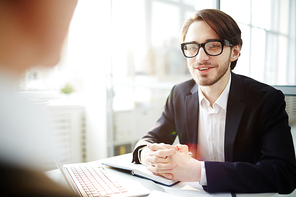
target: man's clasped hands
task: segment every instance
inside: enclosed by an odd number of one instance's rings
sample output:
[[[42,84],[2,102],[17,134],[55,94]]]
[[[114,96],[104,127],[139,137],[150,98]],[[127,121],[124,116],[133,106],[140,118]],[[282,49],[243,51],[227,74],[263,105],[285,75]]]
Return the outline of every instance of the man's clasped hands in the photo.
[[[174,146],[160,143],[162,144],[149,144],[142,150],[141,155],[141,160],[142,164],[146,166],[149,170],[155,174],[162,176],[168,179],[182,181],[190,182],[195,181],[200,181],[201,173],[201,162],[191,157],[190,153],[188,151],[188,146],[179,144]]]

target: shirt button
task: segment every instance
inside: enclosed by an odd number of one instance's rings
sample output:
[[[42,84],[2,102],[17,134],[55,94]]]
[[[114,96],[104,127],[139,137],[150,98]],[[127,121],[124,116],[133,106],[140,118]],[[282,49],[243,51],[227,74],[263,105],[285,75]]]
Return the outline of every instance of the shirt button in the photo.
[[[211,157],[211,160],[214,161],[217,159],[215,157]]]
[[[213,139],[211,135],[209,137],[208,135],[208,140],[212,141]]]

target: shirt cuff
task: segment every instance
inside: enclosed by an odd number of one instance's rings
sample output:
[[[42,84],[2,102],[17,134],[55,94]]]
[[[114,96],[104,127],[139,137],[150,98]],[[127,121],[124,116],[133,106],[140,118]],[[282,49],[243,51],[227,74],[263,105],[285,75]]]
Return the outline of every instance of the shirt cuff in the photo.
[[[140,148],[147,146],[145,145],[141,145],[137,147],[136,147],[133,152],[133,156],[132,163],[140,164],[140,162],[138,158],[139,154],[138,156],[139,152],[138,154],[139,149],[142,149]]]
[[[201,174],[200,185],[207,185],[206,173],[205,166],[205,162],[203,161],[201,161]]]
[[[138,160],[142,165],[141,157],[141,153],[144,148],[147,148],[147,146],[145,146],[143,147],[138,150]]]

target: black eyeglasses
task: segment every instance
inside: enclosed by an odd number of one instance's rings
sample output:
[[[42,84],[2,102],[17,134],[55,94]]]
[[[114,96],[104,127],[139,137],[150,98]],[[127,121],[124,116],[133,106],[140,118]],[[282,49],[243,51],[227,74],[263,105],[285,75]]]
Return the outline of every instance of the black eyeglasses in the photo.
[[[207,55],[213,56],[217,56],[221,54],[223,51],[224,46],[233,46],[230,41],[223,39],[225,40],[210,40],[204,43],[199,44],[195,42],[191,42],[183,43],[181,45],[181,49],[183,53],[186,58],[192,58],[196,56],[199,52],[200,48],[202,47]]]

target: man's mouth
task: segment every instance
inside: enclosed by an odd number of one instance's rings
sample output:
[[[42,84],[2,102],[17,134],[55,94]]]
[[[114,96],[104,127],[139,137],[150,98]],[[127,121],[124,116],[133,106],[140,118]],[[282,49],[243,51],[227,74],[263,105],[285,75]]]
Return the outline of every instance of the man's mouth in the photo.
[[[200,68],[196,68],[201,71],[208,70],[210,68],[208,67],[204,67]]]

